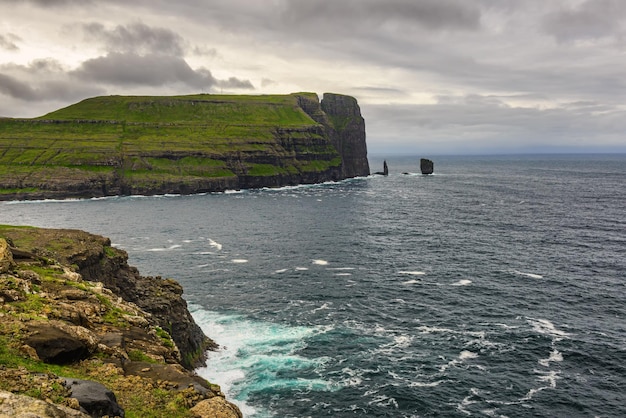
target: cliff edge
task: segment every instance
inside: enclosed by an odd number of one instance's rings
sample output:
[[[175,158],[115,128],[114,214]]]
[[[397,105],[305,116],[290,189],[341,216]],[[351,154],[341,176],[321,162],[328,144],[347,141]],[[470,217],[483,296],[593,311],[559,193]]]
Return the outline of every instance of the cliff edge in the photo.
[[[369,175],[364,121],[356,99],[345,95],[325,93],[321,102],[315,93],[295,93],[288,95],[240,96],[232,95],[146,96],[116,96],[94,97],[34,119],[0,119],[0,200],[56,198],[85,198],[120,195],[183,194],[316,183]]]
[[[40,416],[81,416],[80,412],[93,416],[124,416],[124,411],[133,416],[156,416],[162,413],[174,417],[242,417],[238,408],[224,399],[219,387],[197,376],[191,369],[204,363],[206,349],[217,346],[204,335],[191,316],[183,299],[181,286],[175,280],[141,276],[135,268],[128,266],[126,253],[110,246],[109,239],[79,231],[7,226],[0,226],[0,401],[0,414],[36,413]],[[107,406],[91,400],[100,391]],[[49,415],[35,411],[51,410]]]

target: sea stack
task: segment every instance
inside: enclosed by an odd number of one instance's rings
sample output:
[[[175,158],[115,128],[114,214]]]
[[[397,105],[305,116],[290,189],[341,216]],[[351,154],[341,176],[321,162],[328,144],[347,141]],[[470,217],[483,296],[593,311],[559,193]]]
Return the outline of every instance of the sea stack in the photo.
[[[380,171],[374,173],[375,175],[379,175],[388,176],[388,166],[386,160],[384,160],[383,166],[383,170],[382,172]]]
[[[420,161],[420,165],[421,173],[427,175],[429,175],[433,173],[434,169],[434,164],[432,160],[421,158]]]

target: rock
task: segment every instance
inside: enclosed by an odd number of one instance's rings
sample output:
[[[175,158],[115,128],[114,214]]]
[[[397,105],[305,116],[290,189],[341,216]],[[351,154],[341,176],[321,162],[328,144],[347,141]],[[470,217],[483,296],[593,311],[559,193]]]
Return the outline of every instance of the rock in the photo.
[[[51,404],[28,396],[14,394],[10,392],[0,391],[0,417],[47,418],[90,418],[84,413],[64,406]]]
[[[114,393],[103,385],[97,382],[86,380],[73,379],[65,378],[65,385],[69,388],[71,397],[77,400],[81,408],[85,410],[91,417],[100,417],[105,416],[122,418],[126,415],[124,411],[118,404]]]
[[[7,325],[0,328],[0,336],[7,339],[9,354],[44,362],[65,365],[70,370],[80,370],[82,377],[103,383],[115,392],[120,402],[134,396],[142,396],[147,405],[157,405],[165,397],[189,408],[206,399],[224,396],[218,386],[212,385],[193,372],[194,366],[199,364],[211,342],[193,320],[182,296],[183,288],[173,280],[159,277],[142,277],[135,268],[128,266],[126,253],[111,247],[108,239],[78,231],[3,226],[3,232],[27,254],[46,254],[46,260],[30,257],[12,259],[15,264],[8,272],[0,274],[0,320]],[[76,382],[73,394],[54,373],[38,373],[25,367],[13,368],[0,365],[0,381],[3,389],[15,393],[27,393],[36,388],[37,399],[61,401],[66,406],[73,402],[92,415],[100,417],[103,413],[87,406],[80,392],[80,382]],[[226,415],[214,401],[211,407],[217,415],[206,416],[237,416],[237,409],[226,402]],[[105,392],[101,399],[108,398],[105,388],[98,385],[98,392],[88,388],[88,393]],[[28,268],[44,267],[39,275]],[[129,404],[127,414],[132,415],[137,413]],[[122,416],[118,410],[107,414]],[[38,303],[21,303],[31,299]],[[65,416],[53,411],[52,416]],[[10,251],[14,248],[8,240]],[[156,387],[165,392],[155,392]],[[59,247],[58,242],[67,243]]]
[[[360,176],[368,176],[370,172],[367,154],[365,122],[361,114],[359,105],[356,99],[350,96],[331,93],[324,93],[323,98],[320,104],[322,111],[325,112],[331,122],[329,125],[333,128],[334,132],[330,133],[331,141],[341,156],[342,160],[342,169],[344,178],[348,178]]]
[[[57,364],[66,364],[76,362],[85,358],[90,354],[88,347],[85,343],[78,338],[54,326],[47,324],[37,324],[28,328],[33,333],[23,342],[35,350],[39,358],[46,363]]]
[[[434,169],[434,162],[428,159],[422,158],[420,160],[420,167],[422,174],[428,175],[433,173]]]
[[[244,418],[238,407],[221,397],[213,397],[213,398],[201,401],[189,410],[198,418]]]
[[[6,240],[0,237],[0,273],[5,273],[11,270],[14,266],[13,257],[12,253],[9,249],[9,246]]]
[[[373,174],[379,175],[388,176],[388,166],[386,160],[384,160],[383,167],[383,171],[381,172],[377,172]]]
[[[155,382],[162,381],[167,381],[171,387],[178,390],[182,390],[192,386],[195,391],[203,395],[208,395],[212,390],[209,383],[201,377],[191,374],[181,366],[177,364],[160,364],[148,363],[140,361],[128,361],[123,364],[124,373],[127,375],[135,375],[150,379]]]

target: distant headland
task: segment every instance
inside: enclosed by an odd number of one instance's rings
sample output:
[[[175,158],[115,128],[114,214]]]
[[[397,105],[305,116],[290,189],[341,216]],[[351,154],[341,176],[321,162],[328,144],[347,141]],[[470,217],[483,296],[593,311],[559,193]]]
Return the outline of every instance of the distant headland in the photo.
[[[369,175],[364,121],[356,98],[339,94],[325,93],[321,102],[316,93],[296,93],[287,95],[258,95],[116,96],[93,97],[35,119],[0,119],[0,200],[84,198],[125,195],[185,194],[316,183]]]

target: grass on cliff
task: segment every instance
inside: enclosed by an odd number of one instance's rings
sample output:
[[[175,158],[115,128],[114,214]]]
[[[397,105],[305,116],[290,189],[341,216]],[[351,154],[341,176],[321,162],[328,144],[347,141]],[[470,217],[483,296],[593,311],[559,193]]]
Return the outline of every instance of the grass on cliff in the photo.
[[[32,357],[24,349],[22,340],[27,337],[26,322],[31,321],[46,322],[57,317],[59,313],[54,297],[45,298],[44,294],[52,295],[68,289],[77,289],[89,293],[99,304],[102,321],[110,326],[125,328],[129,326],[124,317],[130,313],[117,307],[111,297],[99,291],[99,286],[90,282],[72,280],[62,268],[51,259],[41,259],[39,263],[32,262],[20,263],[14,272],[0,276],[0,294],[12,296],[0,304],[0,389],[62,404],[68,404],[67,395],[63,387],[53,379],[58,376],[98,381],[112,390],[129,418],[145,418],[167,416],[174,418],[190,417],[189,409],[194,395],[185,390],[179,391],[167,390],[151,380],[135,376],[126,376],[107,360],[107,355],[99,351],[90,359],[67,365],[49,364]],[[66,258],[68,253],[75,252],[74,245],[84,245],[71,240],[64,240],[55,235],[55,231],[30,227],[0,225],[0,237],[7,238],[18,248],[29,251],[35,248],[50,254],[62,253]],[[128,353],[131,360],[153,363],[158,362],[138,350],[132,350]],[[170,348],[174,346],[170,336],[164,329],[156,328],[156,335],[163,345]],[[106,257],[118,257],[118,252],[103,241],[98,241]],[[50,378],[44,388],[41,384],[46,375]],[[74,231],[75,237],[79,237],[82,231]]]
[[[217,95],[202,94],[196,95],[162,97],[154,96],[107,96],[91,98],[40,117],[39,120],[87,120],[120,121],[136,123],[179,123],[200,124],[218,128],[232,125],[287,126],[309,125],[313,122],[298,105],[296,95]]]
[[[125,376],[121,374],[101,359],[94,358],[70,365],[63,366],[48,364],[41,361],[34,360],[24,355],[15,344],[18,331],[11,328],[11,322],[4,321],[0,323],[0,375],[14,369],[13,377],[19,377],[19,384],[13,379],[0,379],[0,389],[33,397],[42,400],[51,400],[55,403],[65,405],[68,401],[64,388],[56,383],[48,386],[45,393],[33,377],[42,374],[97,381],[111,389],[115,394],[118,402],[124,409],[126,418],[156,418],[166,416],[173,418],[185,418],[194,416],[189,412],[190,402],[184,391],[179,392],[160,388],[150,381],[134,376]],[[146,357],[136,353],[141,359]]]
[[[56,188],[79,187],[101,190],[104,196],[119,186],[119,179],[123,178],[138,189],[157,190],[168,184],[196,185],[204,179],[232,178],[239,174],[266,176],[312,171],[319,168],[294,160],[295,153],[284,148],[282,141],[286,138],[299,154],[321,160],[319,156],[338,155],[332,145],[310,146],[305,144],[326,142],[321,133],[311,128],[318,124],[299,106],[299,96],[317,102],[317,96],[311,92],[288,95],[197,95],[164,97],[156,96],[108,96],[91,98],[35,119],[0,119],[0,196],[27,196]],[[282,163],[278,165],[260,162],[250,165],[248,173],[234,172],[243,156],[269,156]]]

